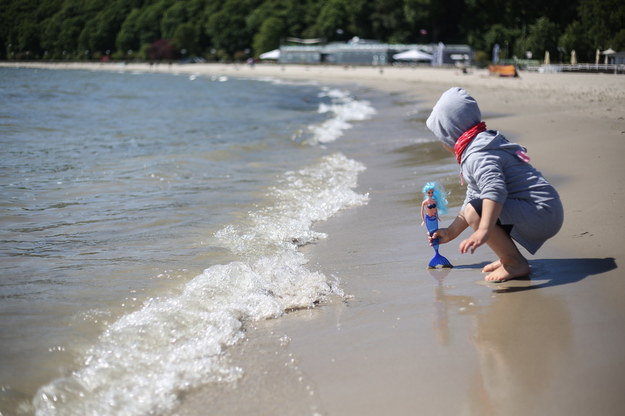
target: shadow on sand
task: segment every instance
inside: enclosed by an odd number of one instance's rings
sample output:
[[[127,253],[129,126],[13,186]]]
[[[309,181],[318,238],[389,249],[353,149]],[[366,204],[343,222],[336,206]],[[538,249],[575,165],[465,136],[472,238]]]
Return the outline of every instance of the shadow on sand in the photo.
[[[605,273],[618,268],[614,258],[571,258],[569,259],[544,259],[532,260],[529,262],[532,269],[532,273],[531,277],[516,279],[501,283],[492,283],[495,287],[500,286],[500,292],[514,292],[544,288],[574,283],[578,282],[588,277]],[[489,263],[487,261],[482,263],[469,265],[457,266],[456,269],[480,269]],[[508,286],[507,283],[513,283],[528,282],[528,285],[514,286]]]

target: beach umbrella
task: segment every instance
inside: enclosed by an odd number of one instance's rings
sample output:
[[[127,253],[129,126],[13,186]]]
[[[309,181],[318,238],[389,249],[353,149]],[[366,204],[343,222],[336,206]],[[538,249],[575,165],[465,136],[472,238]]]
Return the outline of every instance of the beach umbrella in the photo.
[[[546,65],[550,65],[550,55],[549,51],[545,51],[544,60],[544,64]]]
[[[607,64],[609,63],[609,57],[617,52],[610,48],[606,50],[601,53],[605,56],[604,61],[604,63]]]
[[[278,49],[274,49],[274,50],[263,53],[259,56],[261,60],[262,59],[268,59],[275,60],[279,59],[280,55],[280,50]]]
[[[428,54],[417,49],[414,49],[406,51],[400,53],[394,54],[393,57],[395,60],[416,61],[432,61],[432,55]]]
[[[570,61],[571,65],[576,65],[577,63],[576,55],[576,51],[574,50],[572,50],[571,53],[571,59]]]
[[[596,49],[596,51],[595,64],[599,65],[600,55],[600,50],[598,49]]]

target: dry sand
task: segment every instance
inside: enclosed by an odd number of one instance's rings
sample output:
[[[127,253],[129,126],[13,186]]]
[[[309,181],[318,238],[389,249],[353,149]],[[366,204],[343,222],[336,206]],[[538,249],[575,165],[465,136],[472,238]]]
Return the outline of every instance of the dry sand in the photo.
[[[415,218],[414,194],[419,190],[405,187],[413,180],[409,154],[361,155],[369,168],[360,179],[360,189],[371,193],[369,205],[345,212],[318,226],[330,238],[306,249],[313,265],[327,274],[339,277],[349,298],[343,302],[336,301],[315,310],[294,312],[280,319],[259,324],[254,336],[233,355],[249,356],[251,350],[261,357],[238,385],[188,394],[177,414],[206,414],[206,409],[221,409],[220,414],[327,415],[531,415],[619,415],[625,413],[625,276],[619,269],[625,254],[624,186],[625,168],[622,159],[625,149],[625,76],[598,74],[543,74],[522,72],[518,79],[489,78],[486,73],[424,68],[359,68],[259,65],[255,67],[218,65],[156,66],[93,65],[84,68],[123,70],[175,71],[217,75],[290,78],[342,84],[358,83],[402,97],[427,112],[446,88],[457,85],[467,88],[478,101],[488,125],[527,147],[533,162],[558,189],[565,205],[565,222],[561,232],[529,259],[534,271],[532,279],[496,284],[485,284],[479,268],[494,257],[486,247],[471,255],[457,255],[457,240],[441,248],[457,267],[450,272],[431,273],[424,269],[427,260],[414,253],[427,242]]]

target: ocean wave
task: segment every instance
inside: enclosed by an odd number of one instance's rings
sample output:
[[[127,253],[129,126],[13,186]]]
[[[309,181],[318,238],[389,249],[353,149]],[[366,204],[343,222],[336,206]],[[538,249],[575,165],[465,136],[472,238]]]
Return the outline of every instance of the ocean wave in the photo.
[[[313,136],[305,141],[310,144],[323,144],[333,142],[343,135],[344,131],[352,127],[351,121],[358,121],[368,119],[374,115],[376,111],[367,100],[357,100],[351,96],[348,92],[342,90],[325,87],[319,95],[321,98],[326,97],[330,99],[330,104],[320,103],[318,113],[328,113],[332,116],[321,124],[308,126]]]
[[[347,158],[339,153],[322,158],[318,164],[295,171],[286,172],[276,185],[269,190],[269,200],[274,202],[265,207],[249,213],[246,219],[237,225],[230,225],[218,232],[217,236],[225,247],[240,255],[257,255],[307,244],[325,236],[312,230],[312,224],[317,221],[324,221],[343,208],[361,205],[367,201],[368,196],[359,194],[352,190],[357,184],[357,174],[366,168],[360,163]]]
[[[297,247],[325,236],[311,229],[315,222],[327,219],[340,210],[368,203],[368,195],[356,193],[357,177],[365,166],[338,153],[321,158],[317,164],[284,174],[277,184],[269,190],[267,206],[250,212],[242,221],[225,227],[215,235],[215,242],[237,254],[241,260],[227,264],[211,266],[187,283],[179,295],[165,298],[152,298],[138,310],[124,316],[109,326],[88,351],[80,368],[67,377],[56,380],[40,389],[34,399],[33,404],[38,415],[138,415],[163,413],[176,407],[180,393],[209,382],[226,382],[236,380],[244,371],[228,359],[227,349],[244,338],[243,330],[247,322],[279,317],[290,310],[313,307],[333,295],[343,295],[338,284],[321,273],[307,269],[307,260]]]

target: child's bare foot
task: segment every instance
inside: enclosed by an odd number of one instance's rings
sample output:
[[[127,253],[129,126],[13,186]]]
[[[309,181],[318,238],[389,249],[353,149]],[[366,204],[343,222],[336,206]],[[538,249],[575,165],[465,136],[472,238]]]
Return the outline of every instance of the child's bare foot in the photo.
[[[528,263],[524,262],[523,263],[513,264],[502,264],[495,270],[491,273],[485,277],[485,280],[493,282],[504,282],[511,279],[521,277],[527,276],[530,274],[531,270]]]
[[[492,272],[501,267],[501,261],[499,260],[497,260],[485,266],[482,270],[482,272],[487,273]]]

